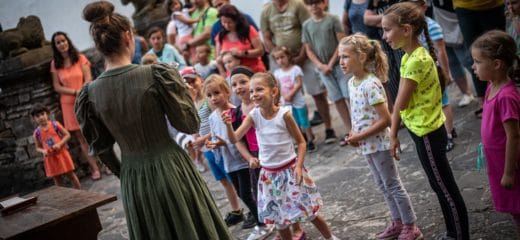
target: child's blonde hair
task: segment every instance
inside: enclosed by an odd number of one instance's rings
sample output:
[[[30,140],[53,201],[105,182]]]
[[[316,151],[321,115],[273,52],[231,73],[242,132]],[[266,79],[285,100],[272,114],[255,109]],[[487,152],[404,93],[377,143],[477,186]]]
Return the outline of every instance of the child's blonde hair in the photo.
[[[158,59],[157,59],[156,55],[147,53],[147,54],[144,55],[141,59],[141,64],[146,65],[151,64],[158,63]]]
[[[399,2],[389,7],[383,14],[383,16],[389,19],[398,25],[402,26],[406,24],[412,26],[412,32],[414,37],[419,37],[423,32],[428,46],[428,51],[437,67],[437,71],[442,91],[444,91],[445,84],[449,81],[445,71],[441,69],[439,65],[437,64],[438,60],[428,29],[427,21],[423,12],[420,7],[418,7],[416,3],[412,2]]]
[[[374,72],[377,77],[383,82],[386,82],[388,78],[388,60],[386,55],[382,48],[380,43],[376,40],[371,40],[365,35],[360,33],[356,33],[356,34],[345,37],[339,42],[340,46],[347,47],[351,47],[358,54],[364,53],[366,56],[366,61],[363,67],[367,72]]]
[[[476,39],[471,46],[472,49],[477,49],[481,51],[482,55],[488,58],[501,60],[504,64],[508,73],[509,78],[515,82],[520,84],[520,59],[517,54],[517,47],[515,42],[513,38],[507,33],[502,31],[496,30],[491,31],[487,32]]]
[[[228,94],[232,93],[231,92],[225,78],[218,74],[212,74],[206,78],[204,82],[203,89],[204,93],[207,94],[207,90],[208,86],[212,85],[216,86],[223,91]]]

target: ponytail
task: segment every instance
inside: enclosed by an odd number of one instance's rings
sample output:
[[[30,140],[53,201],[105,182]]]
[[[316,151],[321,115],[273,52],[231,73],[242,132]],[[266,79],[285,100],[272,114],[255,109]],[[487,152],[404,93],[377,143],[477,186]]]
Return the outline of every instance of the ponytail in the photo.
[[[431,56],[436,66],[438,75],[438,79],[441,87],[441,93],[445,90],[446,84],[449,80],[447,75],[445,71],[441,68],[439,62],[438,64],[438,59],[428,30],[428,26],[426,22],[426,19],[424,19],[423,30],[424,35],[426,40],[430,56]]]
[[[389,69],[387,56],[383,50],[380,43],[378,41],[374,40],[370,40],[370,42],[373,48],[370,60],[374,61],[374,72],[376,76],[380,81],[384,83],[387,82],[388,78],[388,67]]]

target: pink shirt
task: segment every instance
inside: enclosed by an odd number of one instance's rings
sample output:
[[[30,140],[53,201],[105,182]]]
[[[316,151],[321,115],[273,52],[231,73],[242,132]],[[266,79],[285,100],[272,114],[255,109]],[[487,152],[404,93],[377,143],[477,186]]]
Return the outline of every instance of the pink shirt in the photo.
[[[232,49],[236,49],[240,51],[250,50],[254,49],[250,39],[258,38],[259,36],[257,31],[254,27],[250,26],[249,33],[249,38],[244,41],[239,40],[235,41],[230,41],[225,35],[220,44],[221,52],[228,51]],[[249,67],[254,72],[265,72],[266,69],[260,57],[254,58],[244,57],[240,59],[241,61],[241,65]],[[215,38],[215,41],[218,42],[219,36],[218,34]]]

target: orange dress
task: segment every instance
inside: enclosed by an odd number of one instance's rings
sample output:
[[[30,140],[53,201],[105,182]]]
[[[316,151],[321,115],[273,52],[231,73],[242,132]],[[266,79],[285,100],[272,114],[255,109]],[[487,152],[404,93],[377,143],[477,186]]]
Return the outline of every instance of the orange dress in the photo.
[[[47,177],[52,177],[60,175],[66,173],[75,169],[72,159],[66,147],[64,146],[56,151],[52,149],[52,145],[62,140],[60,139],[62,138],[58,135],[50,120],[47,125],[46,129],[38,127],[39,131],[39,137],[37,137],[36,130],[34,131],[33,136],[37,141],[41,142],[42,147],[48,151],[48,155],[44,157],[44,166]],[[57,125],[61,126],[60,122],[56,122]]]
[[[64,68],[56,69],[54,59],[51,63],[51,67],[50,72],[57,74],[61,85],[67,88],[70,88],[76,90],[80,90],[84,83],[84,77],[82,69],[82,65],[86,65],[90,67],[90,63],[86,57],[80,53],[78,61],[73,65]],[[70,131],[75,131],[79,130],[79,125],[77,120],[74,114],[74,105],[76,98],[75,96],[62,94],[60,97],[60,102],[62,110],[63,117],[65,128]]]

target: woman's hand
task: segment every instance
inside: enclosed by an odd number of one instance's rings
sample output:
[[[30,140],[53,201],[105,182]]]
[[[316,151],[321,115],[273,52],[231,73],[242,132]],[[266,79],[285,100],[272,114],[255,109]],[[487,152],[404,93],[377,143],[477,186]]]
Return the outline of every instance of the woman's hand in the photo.
[[[512,189],[515,183],[515,176],[514,174],[510,174],[504,173],[501,179],[501,183],[500,181],[501,186],[508,190]]]
[[[398,161],[400,160],[399,152],[400,150],[400,142],[398,138],[399,137],[390,137],[390,153],[393,158]]]

